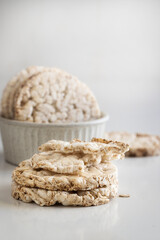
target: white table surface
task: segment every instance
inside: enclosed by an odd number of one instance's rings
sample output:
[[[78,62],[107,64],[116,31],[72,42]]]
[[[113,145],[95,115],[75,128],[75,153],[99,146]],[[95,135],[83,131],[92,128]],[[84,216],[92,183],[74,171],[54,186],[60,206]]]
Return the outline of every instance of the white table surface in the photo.
[[[66,207],[60,206],[44,207],[40,207],[34,204],[25,203],[16,200],[11,197],[11,191],[10,187],[11,181],[11,174],[14,166],[4,162],[4,158],[1,150],[0,155],[0,240],[17,239],[29,240],[36,239],[57,239],[55,240],[64,239],[74,240],[95,239],[116,239],[120,240],[141,239],[145,240],[149,239],[160,240],[160,157],[137,158],[133,159],[129,158],[122,161],[115,162],[119,169],[119,193],[130,194],[131,198],[118,198],[113,200],[108,204],[95,207]]]

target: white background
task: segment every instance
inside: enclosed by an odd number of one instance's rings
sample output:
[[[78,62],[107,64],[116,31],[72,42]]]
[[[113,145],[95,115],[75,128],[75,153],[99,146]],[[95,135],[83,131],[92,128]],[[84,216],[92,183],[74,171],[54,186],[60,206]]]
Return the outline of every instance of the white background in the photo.
[[[24,67],[32,65],[56,66],[76,75],[83,81],[88,84],[95,94],[102,110],[110,114],[110,120],[108,124],[108,130],[116,130],[139,131],[160,134],[160,0],[130,0],[126,1],[120,0],[95,0],[38,0],[0,0],[0,96],[8,80]],[[27,204],[13,199],[10,195],[11,176],[14,166],[5,163],[0,143],[0,238],[5,240],[14,239],[74,239],[83,240],[87,239],[142,240],[160,240],[160,224],[159,220],[160,204],[160,158],[156,157],[126,159],[117,163],[119,171],[119,193],[128,193],[132,196],[126,199],[118,198],[108,204],[96,207],[84,208],[59,206],[42,208],[33,204]]]
[[[8,80],[24,67],[32,65],[56,66],[76,75],[82,81],[88,84],[95,94],[97,98],[102,110],[110,114],[110,121],[108,124],[108,130],[116,130],[139,131],[160,134],[160,21],[160,1],[152,0],[136,0],[126,1],[120,0],[115,1],[91,0],[82,1],[66,0],[42,1],[20,0],[8,1],[2,0],[0,6],[0,96]]]

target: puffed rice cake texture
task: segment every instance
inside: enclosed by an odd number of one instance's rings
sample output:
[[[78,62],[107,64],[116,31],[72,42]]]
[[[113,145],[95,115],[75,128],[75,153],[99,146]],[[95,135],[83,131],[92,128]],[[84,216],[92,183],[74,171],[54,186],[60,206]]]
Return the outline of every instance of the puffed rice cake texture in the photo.
[[[46,189],[50,190],[71,191],[85,190],[89,190],[101,187],[106,187],[116,181],[117,181],[117,167],[112,164],[100,164],[86,168],[85,170],[77,175],[75,174],[60,174],[51,172],[51,171],[39,169],[40,170],[34,170],[31,166],[31,159],[24,161],[13,171],[12,178],[16,183],[20,185],[29,187]]]
[[[160,155],[160,136],[153,135],[149,134],[137,133],[119,132],[109,132],[105,134],[105,136],[106,138],[114,141],[119,141],[129,144],[129,151],[124,154],[128,157],[136,157],[155,156]]]
[[[90,142],[86,142],[75,139],[71,142],[67,142],[56,140],[52,140],[43,145],[39,147],[40,150],[45,152],[41,152],[38,154],[34,154],[31,160],[31,164],[33,169],[39,169],[39,168],[57,173],[77,174],[84,171],[86,167],[87,168],[91,166],[95,166],[101,163],[105,163],[109,164],[110,161],[116,159],[124,159],[124,153],[128,150],[128,146],[119,142],[108,141],[104,140],[97,139],[93,138]]]
[[[75,139],[69,142],[60,141],[58,140],[52,140],[40,146],[39,148],[41,152],[35,155],[30,159],[21,162],[17,168],[13,171],[12,178],[13,182],[12,187],[12,196],[17,199],[27,202],[34,202],[42,206],[48,206],[60,203],[63,205],[70,205],[87,206],[105,204],[112,198],[117,196],[118,188],[118,174],[117,167],[111,163],[114,158],[123,158],[125,153],[128,149],[128,145],[123,143],[110,141],[102,139],[93,138],[90,142],[86,142]]]
[[[21,71],[21,72],[8,83],[3,93],[1,103],[2,113],[1,113],[3,117],[17,120],[21,121],[25,121],[41,123],[63,123],[72,122],[87,121],[92,119],[96,119],[101,117],[101,112],[98,104],[95,97],[91,91],[84,83],[80,82],[77,78],[62,70],[55,68],[49,68],[45,67],[33,66]]]
[[[117,196],[118,187],[118,183],[111,185],[106,188],[99,188],[87,191],[82,191],[80,190],[75,192],[59,191],[50,190],[34,188],[31,188],[19,185],[13,181],[12,186],[12,194],[13,198],[18,199],[24,202],[34,202],[39,205],[42,206],[50,206],[59,203],[65,206],[69,205],[72,206],[95,206],[105,204],[109,202],[109,200]]]

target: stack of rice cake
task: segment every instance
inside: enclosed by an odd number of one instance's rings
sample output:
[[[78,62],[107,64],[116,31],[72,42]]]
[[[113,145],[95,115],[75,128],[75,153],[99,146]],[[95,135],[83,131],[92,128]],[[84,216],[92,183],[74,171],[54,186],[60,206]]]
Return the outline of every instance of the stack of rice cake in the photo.
[[[32,202],[32,201],[41,206],[48,206],[60,203],[63,205],[91,206],[104,204],[109,202],[109,200],[117,196],[118,188],[117,167],[111,163],[113,159],[123,159],[126,151],[128,151],[128,145],[120,142],[109,141],[102,139],[93,138],[90,142],[85,142],[78,140],[74,140],[70,142],[66,142],[57,140],[52,140],[39,147],[40,153],[34,155],[31,159],[21,162],[17,168],[13,171],[12,196],[17,199],[27,202]]]

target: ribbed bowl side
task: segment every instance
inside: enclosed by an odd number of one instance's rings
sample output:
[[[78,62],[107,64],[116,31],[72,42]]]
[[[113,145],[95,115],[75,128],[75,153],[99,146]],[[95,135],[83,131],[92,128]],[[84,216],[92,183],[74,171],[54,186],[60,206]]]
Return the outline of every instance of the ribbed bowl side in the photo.
[[[8,121],[2,120],[4,121],[0,121],[1,132],[3,145],[4,149],[5,160],[13,164],[19,164],[23,160],[30,158],[34,153],[38,152],[38,148],[41,144],[46,142],[52,139],[60,140],[69,141],[75,138],[83,140],[88,141],[93,137],[97,137],[99,138],[103,137],[105,131],[106,121],[96,124],[84,124],[80,126],[76,125],[64,126],[49,125],[41,126],[36,126],[24,124],[20,123],[12,124],[12,121]]]

